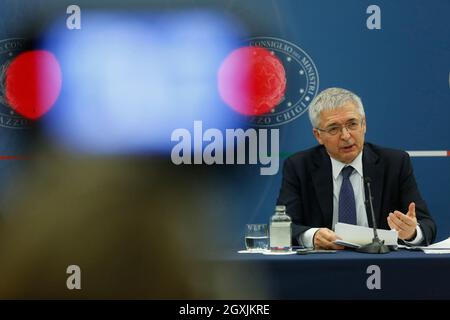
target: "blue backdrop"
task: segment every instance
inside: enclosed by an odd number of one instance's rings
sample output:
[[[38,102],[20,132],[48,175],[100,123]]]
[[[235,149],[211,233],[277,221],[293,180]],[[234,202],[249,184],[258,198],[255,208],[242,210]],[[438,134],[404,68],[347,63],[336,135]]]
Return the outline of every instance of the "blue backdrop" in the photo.
[[[263,0],[247,0],[243,1],[128,1],[125,6],[121,1],[77,1],[83,10],[88,7],[118,7],[135,6],[139,8],[177,5],[216,8],[239,18],[247,28],[249,37],[274,37],[288,41],[303,49],[315,63],[319,78],[319,90],[334,86],[347,88],[357,93],[362,99],[365,107],[368,128],[366,140],[377,144],[405,150],[450,150],[450,73],[450,26],[448,18],[450,11],[450,2],[446,0],[425,1],[421,0],[379,0],[375,1],[353,0],[342,1],[326,0],[283,0],[279,1]],[[282,163],[286,155],[316,145],[306,112],[293,121],[280,125],[280,172],[273,176],[260,176],[258,166],[240,166],[217,182],[220,192],[224,191],[223,203],[217,203],[229,212],[224,240],[231,246],[243,246],[243,230],[246,223],[268,222],[274,208],[280,185]],[[424,157],[412,159],[418,184],[438,225],[438,241],[450,235],[450,157]],[[37,22],[39,26],[45,25],[46,20],[52,21],[55,15],[66,17],[65,9],[71,1],[35,1],[3,0],[0,6],[0,40],[25,37]],[[23,153],[23,143],[29,138],[26,130],[1,126],[0,131],[0,150],[2,155],[19,155]],[[367,7],[374,4],[380,7],[381,29],[369,30],[365,24],[371,14],[366,13]],[[2,177],[11,172],[12,161],[0,161],[0,170]]]
[[[419,150],[450,150],[450,90],[449,85],[450,57],[450,25],[448,21],[450,2],[446,1],[354,1],[241,1],[234,6],[237,12],[253,12],[257,19],[263,19],[270,25],[260,32],[256,31],[254,36],[271,36],[285,39],[298,45],[310,55],[317,67],[320,79],[319,91],[329,87],[344,87],[356,92],[362,99],[367,118],[366,140],[377,144],[410,151]],[[412,160],[418,185],[438,226],[438,240],[450,237],[450,157],[413,157]],[[239,189],[239,197],[234,200],[240,203],[239,214],[242,218],[236,228],[246,223],[267,222],[273,212],[281,181],[281,165],[279,174],[271,177],[257,175],[257,170],[241,176],[236,184]],[[316,145],[306,112],[295,120],[280,127],[280,148],[283,161],[288,154]],[[381,8],[381,30],[370,30],[366,27],[367,7],[373,3]]]

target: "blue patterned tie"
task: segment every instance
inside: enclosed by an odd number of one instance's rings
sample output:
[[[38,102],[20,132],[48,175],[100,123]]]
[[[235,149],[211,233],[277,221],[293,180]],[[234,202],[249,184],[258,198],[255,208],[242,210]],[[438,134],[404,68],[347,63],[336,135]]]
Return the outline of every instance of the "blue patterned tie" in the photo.
[[[346,167],[341,170],[343,178],[339,196],[339,222],[350,224],[356,224],[356,212],[355,197],[352,185],[349,178],[354,169],[351,165]]]

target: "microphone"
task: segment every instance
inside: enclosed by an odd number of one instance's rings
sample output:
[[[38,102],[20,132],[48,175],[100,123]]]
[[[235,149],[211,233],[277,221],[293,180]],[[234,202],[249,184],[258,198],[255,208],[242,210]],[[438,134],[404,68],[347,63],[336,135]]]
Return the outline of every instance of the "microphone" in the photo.
[[[373,232],[374,236],[371,243],[362,246],[356,249],[357,252],[377,254],[387,253],[391,251],[388,246],[384,244],[384,239],[382,242],[379,238],[377,233],[377,229],[373,207],[373,203],[372,202],[373,198],[371,192],[371,186],[370,188],[371,178],[369,177],[364,177],[364,181],[368,192],[368,198],[365,202],[367,211],[369,209],[371,214],[372,220]]]

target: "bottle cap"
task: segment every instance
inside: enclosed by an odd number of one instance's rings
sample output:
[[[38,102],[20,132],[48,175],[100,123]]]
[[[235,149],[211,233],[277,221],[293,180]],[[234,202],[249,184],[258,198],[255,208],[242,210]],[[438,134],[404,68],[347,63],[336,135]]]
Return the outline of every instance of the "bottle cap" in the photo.
[[[275,210],[278,212],[282,211],[286,211],[286,206],[284,205],[277,205]]]

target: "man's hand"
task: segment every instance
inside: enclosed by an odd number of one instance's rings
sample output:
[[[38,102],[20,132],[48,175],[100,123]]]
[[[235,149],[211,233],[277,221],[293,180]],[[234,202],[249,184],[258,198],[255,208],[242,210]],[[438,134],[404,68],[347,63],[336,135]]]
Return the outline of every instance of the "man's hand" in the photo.
[[[320,228],[314,235],[313,241],[315,250],[316,249],[327,249],[340,250],[345,248],[332,242],[336,241],[334,240],[340,239],[333,231],[327,228]]]
[[[417,222],[415,210],[415,203],[411,202],[408,209],[408,212],[405,214],[399,211],[394,211],[394,213],[391,212],[388,217],[387,220],[389,227],[398,231],[398,237],[403,240],[409,241],[413,240],[416,236],[416,230]]]

